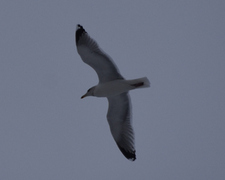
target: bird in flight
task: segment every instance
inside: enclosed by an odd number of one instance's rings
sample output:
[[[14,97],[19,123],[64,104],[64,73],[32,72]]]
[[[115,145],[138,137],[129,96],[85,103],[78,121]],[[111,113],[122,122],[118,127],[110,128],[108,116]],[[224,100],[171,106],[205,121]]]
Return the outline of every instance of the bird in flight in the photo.
[[[133,128],[131,122],[131,104],[129,95],[127,91],[139,88],[143,88],[150,87],[150,83],[147,77],[140,78],[131,80],[125,80],[121,74],[111,58],[107,54],[102,51],[94,39],[91,38],[82,26],[78,24],[76,30],[75,37],[76,45],[78,53],[83,61],[85,63],[92,67],[96,72],[99,79],[99,83],[95,86],[91,87],[81,98],[88,97],[86,96],[106,97],[108,100],[108,107],[107,118],[110,128],[111,133],[118,147],[125,157],[133,162],[136,158],[134,142],[134,133]]]

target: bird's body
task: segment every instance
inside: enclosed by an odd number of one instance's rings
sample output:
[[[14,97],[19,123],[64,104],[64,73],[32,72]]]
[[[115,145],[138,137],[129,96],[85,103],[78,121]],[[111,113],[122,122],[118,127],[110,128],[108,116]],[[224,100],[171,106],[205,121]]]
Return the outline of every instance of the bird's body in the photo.
[[[118,95],[122,93],[127,92],[130,90],[134,89],[138,87],[143,87],[142,82],[146,82],[145,87],[147,83],[147,79],[145,78],[141,78],[139,79],[132,80],[128,80],[120,79],[103,83],[99,83],[94,89],[94,96],[99,97],[108,97]]]
[[[89,96],[103,97],[107,97],[109,104],[107,118],[110,128],[113,137],[117,144],[119,148],[126,158],[134,161],[136,158],[134,144],[134,134],[133,129],[131,123],[131,109],[130,100],[129,96],[128,91],[133,89],[140,88],[149,87],[150,85],[149,80],[145,77],[137,79],[129,80],[125,80],[114,63],[109,56],[102,51],[97,44],[87,33],[81,25],[77,25],[76,35],[76,40],[77,50],[83,61],[92,67],[96,72],[99,78],[99,83],[88,90],[86,94],[81,97],[82,98]]]

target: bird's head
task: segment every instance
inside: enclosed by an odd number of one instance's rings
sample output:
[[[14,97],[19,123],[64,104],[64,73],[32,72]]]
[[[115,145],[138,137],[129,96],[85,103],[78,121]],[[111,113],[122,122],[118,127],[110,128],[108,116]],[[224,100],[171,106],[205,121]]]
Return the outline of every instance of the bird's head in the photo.
[[[88,90],[86,93],[87,94],[85,94],[80,98],[82,99],[88,96],[94,96],[94,93],[95,87],[96,86],[92,87],[89,89]]]

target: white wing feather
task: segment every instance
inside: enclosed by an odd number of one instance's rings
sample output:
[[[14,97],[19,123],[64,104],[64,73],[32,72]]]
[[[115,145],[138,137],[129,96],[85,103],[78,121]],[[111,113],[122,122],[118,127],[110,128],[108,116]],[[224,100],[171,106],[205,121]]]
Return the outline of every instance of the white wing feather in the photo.
[[[133,129],[131,123],[131,107],[130,98],[128,93],[123,93],[121,94],[116,96],[108,97],[109,106],[107,116],[108,122],[110,126],[110,129],[114,139],[116,142],[119,148],[126,158],[127,158],[134,161],[136,158],[134,144],[134,134]]]
[[[98,45],[88,34],[81,25],[77,25],[76,36],[76,40],[77,50],[79,54],[84,62],[92,67],[96,72],[98,76],[100,84],[101,83],[102,83],[118,79],[124,79],[119,72],[118,68],[116,66],[109,56],[100,49]]]

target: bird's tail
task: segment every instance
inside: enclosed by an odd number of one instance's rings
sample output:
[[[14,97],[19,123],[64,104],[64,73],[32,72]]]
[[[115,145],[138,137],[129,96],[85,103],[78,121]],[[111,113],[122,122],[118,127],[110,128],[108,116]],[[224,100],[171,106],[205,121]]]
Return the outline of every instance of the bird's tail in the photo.
[[[129,84],[135,88],[145,88],[150,87],[150,82],[147,77],[144,77],[136,79],[132,80],[129,80]]]

